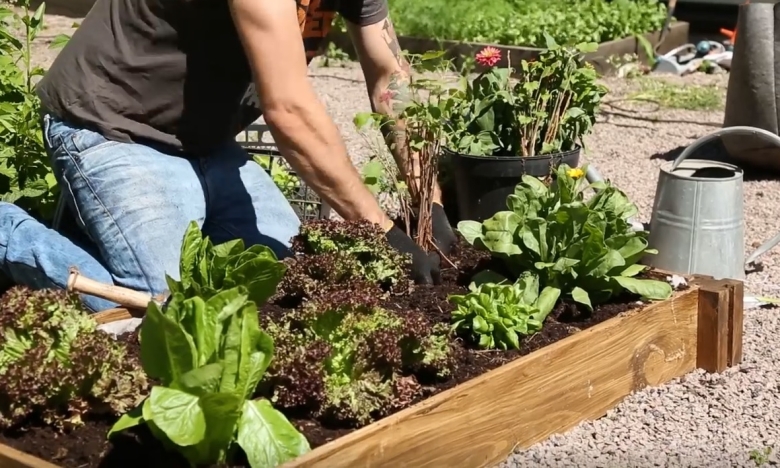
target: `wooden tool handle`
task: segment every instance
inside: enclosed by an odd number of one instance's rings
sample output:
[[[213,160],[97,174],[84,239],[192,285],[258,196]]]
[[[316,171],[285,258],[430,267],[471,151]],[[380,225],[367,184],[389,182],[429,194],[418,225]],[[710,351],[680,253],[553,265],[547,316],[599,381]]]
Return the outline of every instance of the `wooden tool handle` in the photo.
[[[143,318],[145,310],[139,309],[114,308],[95,313],[92,317],[98,324],[106,324],[133,318]]]
[[[114,302],[120,305],[128,308],[146,310],[149,302],[153,300],[152,296],[147,294],[136,291],[123,287],[101,283],[81,275],[77,269],[71,268],[67,286],[67,290],[70,291],[90,295]]]

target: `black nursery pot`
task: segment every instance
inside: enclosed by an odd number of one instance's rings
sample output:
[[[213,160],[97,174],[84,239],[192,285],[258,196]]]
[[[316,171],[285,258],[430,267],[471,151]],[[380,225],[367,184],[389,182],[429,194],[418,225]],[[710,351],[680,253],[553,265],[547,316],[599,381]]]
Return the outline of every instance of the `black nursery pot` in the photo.
[[[444,148],[444,151],[452,160],[452,173],[457,201],[459,219],[464,220],[484,221],[499,212],[507,210],[506,198],[514,192],[516,185],[520,183],[523,175],[529,175],[537,177],[545,177],[563,163],[576,168],[579,164],[581,148],[577,147],[571,151],[534,157],[500,156],[475,156],[456,153]]]

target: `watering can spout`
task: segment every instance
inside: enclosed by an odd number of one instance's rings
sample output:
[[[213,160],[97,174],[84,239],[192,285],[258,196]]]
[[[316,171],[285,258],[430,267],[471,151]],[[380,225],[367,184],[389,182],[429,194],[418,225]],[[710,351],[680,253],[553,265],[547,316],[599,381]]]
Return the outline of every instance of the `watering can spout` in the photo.
[[[670,164],[662,166],[657,186],[650,226],[649,247],[658,251],[657,255],[649,255],[644,258],[644,263],[659,269],[686,274],[701,274],[715,277],[744,280],[746,269],[751,269],[760,257],[780,242],[780,234],[767,241],[744,261],[744,247],[743,171],[736,166],[722,162],[689,158],[705,144],[724,135],[741,134],[769,140],[780,147],[780,137],[763,129],[751,127],[727,127],[700,138],[688,147]]]

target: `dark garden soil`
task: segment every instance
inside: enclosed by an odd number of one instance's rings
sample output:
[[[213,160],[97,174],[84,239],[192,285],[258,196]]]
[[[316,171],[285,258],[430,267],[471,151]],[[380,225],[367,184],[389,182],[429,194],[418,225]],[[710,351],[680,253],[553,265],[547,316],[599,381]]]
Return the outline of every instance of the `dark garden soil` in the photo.
[[[114,421],[110,420],[85,420],[84,425],[65,434],[58,434],[51,429],[31,422],[25,430],[0,433],[0,442],[64,467],[92,468],[105,467],[183,468],[187,465],[175,455],[166,454],[158,442],[143,428],[118,436],[108,443],[106,435]],[[573,334],[609,319],[621,313],[641,306],[636,297],[627,294],[615,299],[612,303],[596,307],[592,313],[572,303],[560,302],[547,319],[541,332],[524,341],[519,351],[480,351],[464,340],[457,339],[455,343],[456,362],[452,378],[446,381],[422,382],[425,392],[421,399],[430,397]],[[446,261],[442,263],[442,284],[435,286],[416,288],[407,295],[390,296],[384,305],[386,309],[401,312],[417,309],[422,312],[434,323],[449,323],[453,307],[447,299],[450,294],[465,294],[472,274],[492,265],[489,256],[462,244],[449,260],[459,268],[454,267]],[[355,427],[333,427],[318,421],[289,415],[290,420],[307,438],[313,448],[324,444],[354,431]],[[274,316],[284,313],[284,309],[277,304],[267,304],[259,313]],[[122,338],[134,354],[140,353],[136,333]]]
[[[626,294],[607,304],[596,306],[592,312],[576,304],[561,301],[547,318],[541,332],[524,341],[519,350],[506,351],[496,350],[487,351],[478,349],[467,342],[457,338],[455,345],[456,362],[452,378],[443,382],[428,382],[424,387],[425,393],[419,401],[456,386],[575,333],[612,318],[623,312],[643,306],[634,295]],[[448,300],[449,295],[467,293],[470,280],[474,273],[489,268],[500,270],[499,266],[492,262],[488,253],[476,251],[463,241],[447,261],[442,261],[442,284],[429,287],[418,287],[408,295],[392,296],[383,304],[384,308],[402,313],[414,309],[423,312],[432,323],[451,323],[451,313],[455,308]],[[348,427],[332,427],[315,420],[288,415],[293,423],[307,438],[313,448],[330,442],[357,429]],[[278,306],[270,304],[263,308],[262,312],[278,315],[282,312]]]

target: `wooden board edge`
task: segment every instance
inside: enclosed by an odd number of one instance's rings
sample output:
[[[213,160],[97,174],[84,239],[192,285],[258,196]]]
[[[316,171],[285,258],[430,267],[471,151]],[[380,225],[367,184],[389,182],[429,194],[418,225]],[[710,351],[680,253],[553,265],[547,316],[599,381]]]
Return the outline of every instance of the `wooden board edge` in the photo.
[[[715,280],[710,277],[698,276],[695,280],[699,287],[699,323],[697,351],[698,361],[697,366],[711,373],[720,373],[731,367],[739,365],[742,360],[742,348],[744,321],[743,317],[744,301],[744,282],[737,280]]]
[[[0,444],[0,467],[5,468],[60,468],[58,466],[26,453],[22,452],[4,444]]]
[[[686,312],[694,319],[698,317],[698,301],[699,295],[698,286],[695,285],[688,289],[677,293],[668,300],[651,304],[643,308],[625,313],[575,334],[448,390],[388,417],[317,448],[302,456],[283,465],[282,468],[308,468],[330,466],[353,466],[351,465],[328,465],[344,447],[351,447],[367,444],[371,438],[381,439],[381,433],[400,429],[405,422],[420,419],[433,412],[450,401],[457,401],[464,395],[485,387],[486,383],[507,374],[523,374],[520,370],[530,362],[544,359],[546,355],[553,355],[600,334],[614,332],[625,322],[639,316],[665,307],[669,301],[681,301],[693,298],[696,305],[694,309]],[[695,354],[696,350],[692,349],[688,358],[690,365],[683,368],[683,372],[678,375],[671,375],[659,382],[635,381],[639,388],[649,385],[658,385],[689,372],[695,368],[696,361]],[[366,462],[363,466],[389,466],[384,464],[374,464]],[[503,456],[507,455],[519,444],[514,444]],[[696,337],[692,335],[691,340],[695,349]],[[492,460],[482,466],[487,466],[500,460]],[[615,404],[619,403],[629,392],[622,396]],[[677,310],[681,317],[686,311]],[[641,356],[633,356],[641,361]],[[671,309],[674,314],[674,304]]]

